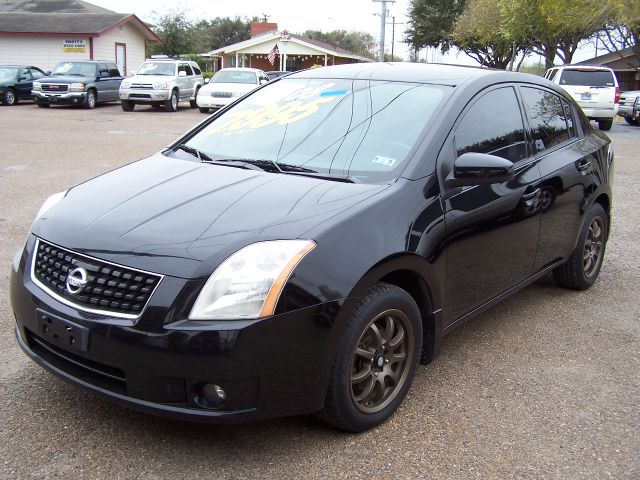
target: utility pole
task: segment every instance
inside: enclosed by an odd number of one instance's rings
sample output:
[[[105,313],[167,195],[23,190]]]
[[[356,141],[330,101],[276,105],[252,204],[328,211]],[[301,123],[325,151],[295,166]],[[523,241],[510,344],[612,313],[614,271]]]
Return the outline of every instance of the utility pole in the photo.
[[[379,61],[384,63],[384,56],[385,34],[386,22],[387,8],[386,3],[395,3],[395,0],[374,0],[372,1],[381,3],[381,11],[380,15],[381,19],[380,35],[379,46]]]

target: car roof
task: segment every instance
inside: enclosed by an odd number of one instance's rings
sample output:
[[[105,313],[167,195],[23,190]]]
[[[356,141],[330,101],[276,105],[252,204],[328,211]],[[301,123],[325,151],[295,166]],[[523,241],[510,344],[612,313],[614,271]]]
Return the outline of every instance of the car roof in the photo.
[[[387,62],[385,63],[360,63],[309,69],[293,73],[287,76],[287,80],[299,78],[355,79],[386,81],[399,81],[456,86],[471,80],[485,78],[494,82],[517,82],[540,83],[549,84],[541,77],[529,74],[479,67],[444,64],[432,64],[401,62]]]
[[[568,69],[573,70],[587,70],[585,71],[593,70],[597,70],[612,71],[612,69],[608,67],[592,65],[562,65],[564,66],[554,67],[554,68],[566,70]]]

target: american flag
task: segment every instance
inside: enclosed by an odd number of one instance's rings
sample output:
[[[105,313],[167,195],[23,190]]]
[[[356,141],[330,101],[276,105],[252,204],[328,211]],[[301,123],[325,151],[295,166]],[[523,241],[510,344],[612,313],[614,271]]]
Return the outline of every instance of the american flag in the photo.
[[[267,57],[272,66],[273,65],[274,65],[275,58],[279,53],[279,51],[277,45],[275,45],[272,50],[268,53]]]

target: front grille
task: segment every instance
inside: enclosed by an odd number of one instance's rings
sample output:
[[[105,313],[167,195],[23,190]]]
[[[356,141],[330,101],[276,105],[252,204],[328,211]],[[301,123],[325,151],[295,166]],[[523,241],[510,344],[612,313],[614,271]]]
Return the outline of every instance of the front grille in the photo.
[[[131,86],[132,89],[152,89],[153,87],[153,85],[152,84],[148,84],[132,83]]]
[[[210,96],[224,98],[228,98],[232,97],[233,93],[231,92],[225,92],[213,91]]]
[[[101,314],[130,318],[134,318],[140,315],[163,276],[117,265],[71,251],[37,239],[32,267],[32,277],[40,286],[63,302],[83,310]],[[76,293],[71,293],[66,283],[68,274],[78,267],[86,271],[86,284]],[[71,285],[74,290],[79,287]]]
[[[64,92],[68,91],[69,84],[41,84],[41,87],[43,91],[58,92]]]
[[[151,95],[150,94],[132,93],[128,96],[131,98],[143,98],[150,99],[151,97]]]

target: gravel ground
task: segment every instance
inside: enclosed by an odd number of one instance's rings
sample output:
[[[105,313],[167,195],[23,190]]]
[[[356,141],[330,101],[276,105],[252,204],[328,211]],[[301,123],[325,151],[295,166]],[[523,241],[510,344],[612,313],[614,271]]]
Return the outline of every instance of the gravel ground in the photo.
[[[612,235],[600,279],[590,291],[578,293],[559,289],[546,277],[446,337],[441,357],[427,367],[421,366],[409,395],[398,413],[388,423],[361,435],[342,434],[306,417],[234,426],[217,426],[180,423],[131,412],[60,381],[28,360],[20,351],[13,336],[14,321],[7,293],[0,294],[0,478],[197,478],[445,478],[640,478],[640,278],[638,234],[640,230],[640,129],[618,122],[610,133],[616,148],[615,203]],[[12,108],[0,107],[0,257],[0,291],[7,292],[12,255],[20,247],[39,206],[49,194],[158,150],[205,116],[184,106],[178,113],[157,112],[144,108],[125,114],[118,105],[102,106],[92,111],[70,108],[39,109],[28,102]]]

